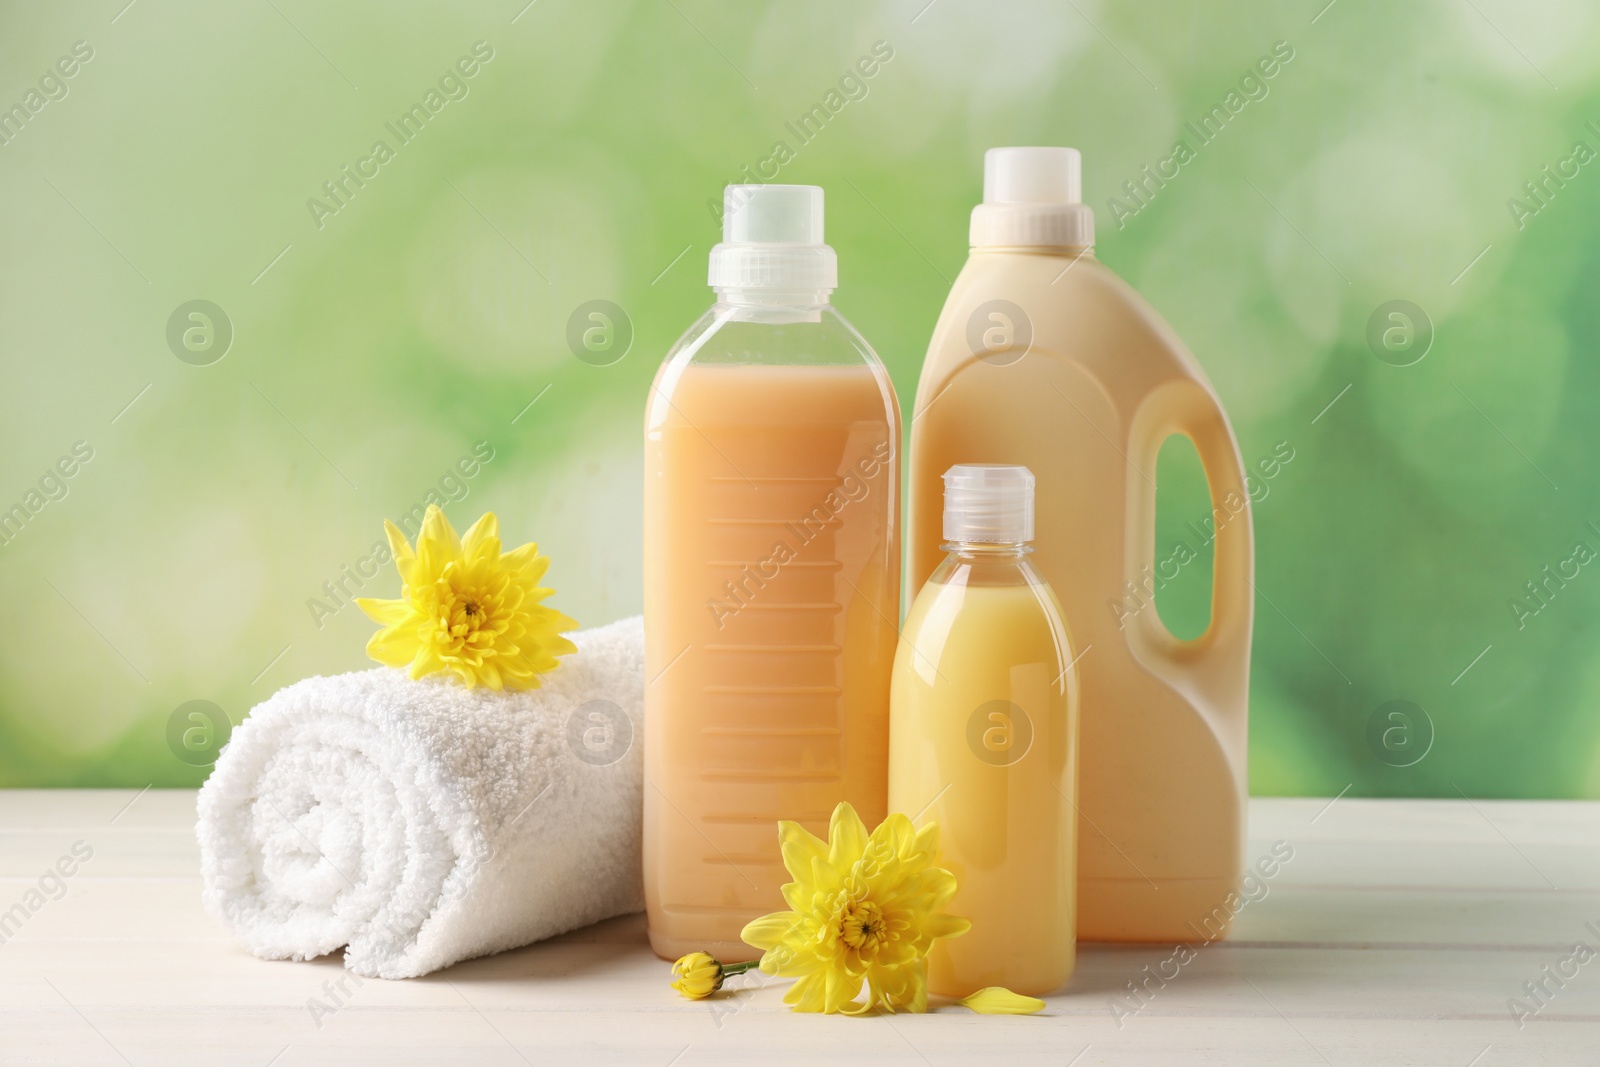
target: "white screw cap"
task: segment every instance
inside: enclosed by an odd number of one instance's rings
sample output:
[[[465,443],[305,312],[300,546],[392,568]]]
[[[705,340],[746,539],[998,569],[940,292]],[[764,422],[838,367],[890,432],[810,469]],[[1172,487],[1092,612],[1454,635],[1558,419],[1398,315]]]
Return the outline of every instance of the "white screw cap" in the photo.
[[[1093,213],[1081,200],[1081,154],[1075,149],[1063,147],[1007,147],[987,150],[984,163],[984,203],[973,209],[969,242],[974,246],[1045,246],[1084,249],[1093,245]]]
[[[1081,155],[1076,149],[1061,147],[1010,147],[987,150],[984,161],[984,203],[990,203],[1081,204]]]
[[[724,198],[723,241],[711,250],[708,283],[716,289],[763,289],[805,291],[831,290],[837,287],[837,262],[834,250],[824,243],[824,192],[815,185],[727,185]]]
[[[955,465],[944,473],[945,492],[943,518],[943,534],[946,541],[1013,543],[1032,541],[1034,534],[1035,477],[1027,467],[1016,465]]]

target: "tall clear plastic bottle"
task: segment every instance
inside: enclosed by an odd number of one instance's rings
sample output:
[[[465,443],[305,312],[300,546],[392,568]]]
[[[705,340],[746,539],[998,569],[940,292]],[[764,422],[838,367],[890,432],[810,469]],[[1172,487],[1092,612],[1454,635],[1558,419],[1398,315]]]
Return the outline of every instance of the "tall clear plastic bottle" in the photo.
[[[823,241],[823,191],[811,186],[735,185],[725,190],[724,240],[711,251],[709,279],[717,304],[685,333],[661,365],[648,402],[645,427],[644,606],[646,637],[644,872],[649,934],[654,951],[667,959],[701,949],[728,963],[758,956],[738,935],[747,921],[784,907],[776,821],[789,818],[824,836],[833,806],[847,799],[870,826],[886,815],[889,680],[897,636],[900,554],[899,409],[888,373],[865,340],[829,303],[836,281],[836,256]]]
[[[1044,994],[1065,985],[1075,966],[1077,819],[1077,683],[1071,639],[1055,593],[1029,561],[1034,530],[1034,476],[1025,466],[957,464],[944,473],[943,558],[915,598],[899,642],[891,691],[890,809],[939,826],[940,864],[956,875],[958,890],[948,910],[973,922],[968,934],[936,944],[929,958],[930,990],[958,997],[995,984],[1026,994]]]

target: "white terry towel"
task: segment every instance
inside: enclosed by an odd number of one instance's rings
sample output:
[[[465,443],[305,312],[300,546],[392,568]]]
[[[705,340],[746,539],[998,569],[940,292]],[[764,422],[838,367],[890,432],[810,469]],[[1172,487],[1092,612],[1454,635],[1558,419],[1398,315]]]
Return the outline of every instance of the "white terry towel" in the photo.
[[[542,688],[518,693],[466,688],[440,674],[413,681],[401,669],[385,668],[297,682],[267,699],[235,730],[197,801],[205,906],[261,958],[310,959],[347,946],[345,966],[362,976],[415,977],[469,958],[509,949],[643,907],[641,862],[643,627],[638,617],[570,635],[579,650],[542,678]]]

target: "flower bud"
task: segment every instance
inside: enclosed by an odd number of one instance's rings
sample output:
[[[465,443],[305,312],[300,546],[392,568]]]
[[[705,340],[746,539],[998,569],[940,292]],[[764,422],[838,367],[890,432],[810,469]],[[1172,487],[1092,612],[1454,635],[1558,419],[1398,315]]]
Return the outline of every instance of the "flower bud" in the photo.
[[[716,959],[704,952],[694,952],[680,958],[673,964],[672,971],[675,980],[671,983],[673,988],[688,999],[705,999],[722,987],[724,976],[724,969]]]

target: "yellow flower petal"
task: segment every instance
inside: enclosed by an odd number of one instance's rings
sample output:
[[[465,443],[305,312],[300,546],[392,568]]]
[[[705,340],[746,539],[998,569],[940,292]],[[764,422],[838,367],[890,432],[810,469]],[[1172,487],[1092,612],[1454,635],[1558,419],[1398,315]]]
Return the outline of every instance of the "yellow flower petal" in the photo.
[[[575,653],[578,648],[569,639],[556,635],[554,631],[568,631],[579,628],[577,621],[553,609],[540,608],[541,619],[539,629],[552,631],[546,642],[546,649],[556,655]]]
[[[842,801],[836,807],[830,819],[829,836],[829,862],[837,869],[855,864],[861,857],[869,836],[865,826],[851,805]],[[796,878],[802,877],[798,872],[790,871]]]
[[[1033,1014],[1047,1006],[1043,1000],[1015,993],[1003,987],[994,986],[981,989],[960,1000],[959,1003],[980,1014]]]
[[[813,835],[797,822],[782,820],[778,823],[780,848],[785,866],[796,878],[801,876],[798,872],[811,873],[813,860],[826,859],[828,851],[828,843]]]
[[[354,600],[355,604],[372,620],[387,626],[403,621],[410,612],[410,606],[404,599],[390,600],[361,597]]]
[[[751,921],[742,930],[740,936],[744,942],[763,951],[783,943],[785,939],[797,929],[802,920],[797,913],[791,911],[773,913]]]
[[[910,820],[904,814],[890,813],[877,828],[872,831],[871,838],[889,846],[897,856],[904,857],[910,854],[915,845],[915,831]]]
[[[461,561],[460,538],[439,505],[430,505],[425,515],[416,546],[416,550],[419,562],[426,573],[437,574],[449,563]]]
[[[925,1012],[927,1007],[926,960],[919,960],[912,964],[885,970],[883,974],[875,979],[874,996],[890,1011]]]
[[[413,662],[419,644],[413,628],[397,624],[379,631],[368,640],[366,650],[369,657],[382,664],[395,667],[405,667]]]
[[[972,924],[967,919],[947,914],[939,913],[928,917],[923,923],[922,932],[927,936],[934,939],[960,936],[970,931]]]
[[[796,1012],[815,1013],[824,1011],[826,1002],[826,978],[821,972],[813,972],[800,977],[785,994],[784,1002],[791,1005]]]
[[[825,984],[822,1011],[829,1013],[838,1013],[859,1014],[871,1005],[863,1005],[858,1008],[853,1008],[854,1003],[861,990],[862,979],[845,971],[830,968],[822,972]]]
[[[497,516],[492,512],[487,512],[471,526],[461,540],[461,549],[463,557],[469,561],[473,560],[486,550],[496,557],[500,556],[498,523]]]
[[[403,583],[409,582],[412,568],[415,562],[415,555],[403,532],[389,520],[385,520],[384,525],[385,533],[389,543],[392,556],[395,561]]]
[[[430,504],[425,513],[419,536],[419,542],[440,543],[454,543],[459,545],[460,539],[454,528],[441,508],[438,504]]]
[[[504,687],[504,682],[497,665],[491,662],[486,661],[474,672],[478,682],[487,686],[492,690],[501,691]]]
[[[537,543],[528,543],[504,555],[503,560],[508,567],[523,574],[531,584],[536,585],[546,572],[549,562],[548,558],[539,555]]]
[[[949,872],[938,869],[934,869],[939,873],[929,877],[923,889],[931,896],[931,906],[935,908],[941,908],[953,898],[957,888],[956,880]]]

